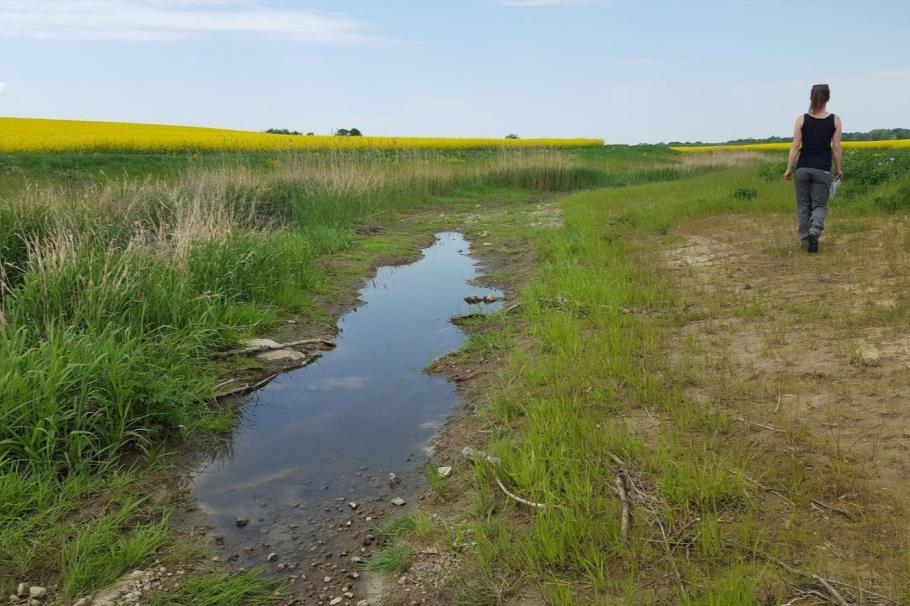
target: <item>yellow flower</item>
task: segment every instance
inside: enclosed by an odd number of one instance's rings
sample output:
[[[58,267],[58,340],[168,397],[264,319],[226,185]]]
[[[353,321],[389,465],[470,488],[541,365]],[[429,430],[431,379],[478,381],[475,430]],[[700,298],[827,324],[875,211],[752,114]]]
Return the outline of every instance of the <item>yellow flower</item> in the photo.
[[[195,127],[122,123],[15,118],[0,118],[0,153],[18,152],[89,151],[107,150],[157,152],[180,151],[271,151],[377,149],[452,149],[538,147],[578,147],[603,146],[602,139],[500,139],[464,138],[366,137],[316,136],[299,136]]]

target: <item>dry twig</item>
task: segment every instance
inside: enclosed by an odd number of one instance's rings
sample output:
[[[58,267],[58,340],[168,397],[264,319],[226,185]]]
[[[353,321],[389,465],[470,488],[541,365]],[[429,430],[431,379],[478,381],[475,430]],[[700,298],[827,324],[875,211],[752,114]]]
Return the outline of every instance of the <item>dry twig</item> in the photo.
[[[621,473],[617,475],[615,480],[618,493],[622,503],[621,534],[621,539],[624,544],[628,541],[628,535],[630,519],[630,509],[629,502],[625,485],[624,477]]]
[[[503,484],[500,480],[498,476],[494,476],[497,484],[506,496],[513,499],[520,503],[524,504],[531,507],[542,509],[546,507],[546,505],[542,503],[538,503],[527,500],[520,497],[510,492]]]
[[[816,574],[795,568],[776,558],[767,554],[759,553],[761,557],[776,564],[788,572],[795,575],[815,580],[828,592],[830,600],[841,606],[851,606],[843,597],[831,584],[829,580]]]
[[[734,419],[744,423],[754,425],[766,429],[770,431],[781,433],[786,433],[785,431],[775,427],[756,422],[746,419],[742,417],[733,417]]]
[[[213,355],[218,358],[225,357],[230,357],[236,355],[252,355],[269,351],[274,351],[284,349],[290,349],[298,347],[311,346],[319,346],[331,349],[335,348],[335,343],[325,339],[305,339],[286,343],[277,343],[273,345],[261,345],[223,352],[218,352]]]
[[[232,396],[241,395],[255,391],[263,387],[273,380],[280,373],[274,373],[253,384],[246,384],[225,392],[216,395],[215,399],[224,399]]]
[[[852,521],[856,521],[855,517],[850,511],[824,503],[823,501],[813,498],[809,500],[811,504],[817,507],[829,510],[833,512],[838,513],[846,517]]]
[[[777,490],[761,483],[745,474],[741,474],[732,468],[728,470],[735,475],[746,480],[751,483],[777,496],[791,506],[795,508],[796,504],[793,501]]]

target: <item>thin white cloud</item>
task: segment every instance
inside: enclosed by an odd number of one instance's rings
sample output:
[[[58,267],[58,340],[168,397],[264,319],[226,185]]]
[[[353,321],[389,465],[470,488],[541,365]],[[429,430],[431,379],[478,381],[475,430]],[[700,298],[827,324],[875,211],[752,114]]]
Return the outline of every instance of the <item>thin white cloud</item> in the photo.
[[[608,60],[609,63],[617,66],[640,67],[653,65],[656,63],[653,59],[645,57],[616,57]]]
[[[279,6],[270,1],[243,2],[234,0],[0,0],[0,36],[12,37],[146,41],[179,39],[206,34],[248,34],[275,35],[315,42],[332,43],[345,43],[377,40],[368,24],[344,15]]]
[[[4,82],[0,82],[0,93],[3,93],[7,86],[8,85]]]
[[[551,6],[568,5],[589,4],[593,2],[593,0],[500,0],[500,4],[504,6],[515,7],[528,7]]]

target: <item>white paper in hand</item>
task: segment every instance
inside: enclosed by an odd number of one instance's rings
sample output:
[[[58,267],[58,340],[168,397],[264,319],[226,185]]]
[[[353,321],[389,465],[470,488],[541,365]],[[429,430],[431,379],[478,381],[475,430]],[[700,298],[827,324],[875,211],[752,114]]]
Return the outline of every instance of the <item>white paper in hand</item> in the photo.
[[[831,183],[829,195],[829,198],[833,198],[835,195],[837,189],[840,185],[841,181],[838,177],[838,179],[833,179]]]

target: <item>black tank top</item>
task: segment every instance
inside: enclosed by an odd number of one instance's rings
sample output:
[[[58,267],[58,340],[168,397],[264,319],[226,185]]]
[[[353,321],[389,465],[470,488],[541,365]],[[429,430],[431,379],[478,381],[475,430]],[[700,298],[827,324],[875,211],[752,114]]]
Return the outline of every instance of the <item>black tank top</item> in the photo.
[[[814,168],[830,172],[832,163],[832,151],[831,144],[835,129],[835,115],[831,114],[825,118],[816,118],[807,113],[804,117],[804,122],[801,130],[802,134],[802,145],[797,168]]]

